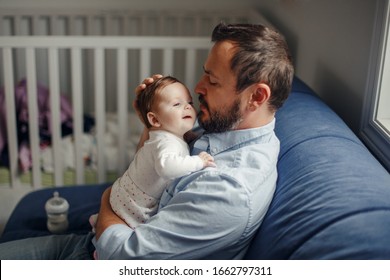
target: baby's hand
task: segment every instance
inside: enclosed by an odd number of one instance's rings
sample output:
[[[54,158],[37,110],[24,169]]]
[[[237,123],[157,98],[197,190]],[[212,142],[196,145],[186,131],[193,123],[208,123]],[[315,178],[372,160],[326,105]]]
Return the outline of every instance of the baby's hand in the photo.
[[[201,152],[198,156],[202,159],[203,163],[203,166],[206,167],[216,167],[216,165],[214,161],[214,159],[211,155],[206,152]]]

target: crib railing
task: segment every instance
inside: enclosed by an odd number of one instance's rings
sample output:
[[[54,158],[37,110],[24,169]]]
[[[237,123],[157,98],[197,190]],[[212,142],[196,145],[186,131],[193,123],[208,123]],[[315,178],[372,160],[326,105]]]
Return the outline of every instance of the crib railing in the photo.
[[[134,85],[129,85],[129,76],[145,77],[157,72],[161,72],[165,74],[173,74],[177,73],[190,89],[194,88],[195,83],[201,73],[201,67],[210,45],[210,37],[115,37],[107,36],[103,37],[61,36],[28,36],[22,37],[0,36],[0,57],[1,69],[0,73],[4,82],[5,103],[0,105],[6,108],[5,122],[9,155],[10,185],[14,187],[20,186],[18,164],[18,136],[16,130],[17,122],[16,118],[14,89],[17,82],[15,75],[16,67],[15,61],[19,61],[18,68],[25,67],[26,78],[27,82],[29,141],[32,163],[32,188],[38,188],[42,186],[39,138],[37,96],[38,72],[38,64],[42,63],[38,54],[46,57],[43,61],[47,62],[48,76],[48,85],[50,92],[51,124],[54,171],[54,185],[61,187],[64,183],[60,142],[61,136],[60,119],[61,65],[67,63],[70,76],[68,80],[73,108],[73,135],[75,140],[76,184],[84,184],[84,165],[81,149],[81,139],[83,122],[82,118],[85,108],[84,103],[92,103],[96,125],[98,163],[97,168],[98,182],[107,182],[105,169],[103,136],[105,128],[105,118],[107,103],[111,95],[116,95],[116,110],[120,134],[118,147],[119,151],[124,151],[128,129],[130,125],[127,121],[127,116],[133,96]],[[108,91],[106,85],[108,75],[106,67],[107,55],[114,56],[116,63],[114,76],[116,85],[112,91]],[[128,161],[124,153],[119,153],[118,162],[118,175],[126,169]],[[93,94],[86,93],[85,83],[92,83]],[[156,67],[153,60],[160,60],[161,67]],[[178,74],[176,67],[185,65]],[[86,95],[94,98],[84,99]],[[84,58],[89,56],[90,60]]]
[[[159,10],[139,10],[135,7],[130,9],[132,3],[128,3],[130,8],[121,10],[109,9],[53,9],[0,9],[0,36],[176,36],[210,36],[214,26],[222,21],[229,23],[261,23],[270,25],[268,21],[259,13],[252,9],[239,10],[226,10],[222,9],[214,10],[179,10],[175,9]],[[47,67],[41,67],[48,64],[44,59],[48,57],[38,49],[37,54],[39,60],[37,73],[39,81],[44,84],[48,83],[47,79],[48,73]],[[18,61],[20,55],[15,58],[15,78],[19,80],[25,77],[23,70],[24,59]],[[67,64],[63,62],[64,51],[60,51],[60,80],[69,79]],[[112,71],[117,59],[109,54],[105,57],[108,76]],[[61,91],[70,92],[69,83],[61,83]],[[115,78],[107,80],[106,87],[111,89],[115,84]],[[137,82],[137,77],[129,77],[131,83]],[[152,54],[152,63],[157,63],[155,58]],[[0,74],[0,86],[4,83]],[[110,100],[107,105],[113,110]],[[138,57],[137,53],[128,55]],[[93,59],[87,56],[85,60]]]
[[[253,9],[247,10],[177,10],[173,9],[169,10],[138,10],[135,8],[122,10],[80,9],[67,10],[49,9],[0,9],[0,35],[17,36],[61,35],[104,36],[137,36],[141,35],[156,36],[209,36],[213,26],[222,21],[229,23],[234,22],[250,22],[254,23],[259,22],[266,23],[265,19]]]

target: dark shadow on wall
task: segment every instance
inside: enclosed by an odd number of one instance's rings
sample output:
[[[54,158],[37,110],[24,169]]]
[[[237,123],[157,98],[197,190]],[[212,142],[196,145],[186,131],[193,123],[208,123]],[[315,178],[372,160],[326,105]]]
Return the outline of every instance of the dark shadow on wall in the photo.
[[[362,107],[363,101],[361,96],[360,96],[343,81],[343,77],[338,76],[327,67],[326,63],[320,60],[315,63],[314,72],[314,82],[312,86],[319,95],[346,123],[354,132],[357,136],[360,125],[360,119],[362,112]]]

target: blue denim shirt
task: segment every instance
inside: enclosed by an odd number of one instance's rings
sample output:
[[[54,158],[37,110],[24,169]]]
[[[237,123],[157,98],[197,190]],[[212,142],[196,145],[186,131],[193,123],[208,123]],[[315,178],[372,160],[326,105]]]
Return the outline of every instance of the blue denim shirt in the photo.
[[[193,154],[201,146],[201,150],[206,150],[214,157],[217,168],[207,168],[178,179],[163,193],[157,214],[144,224],[140,225],[134,230],[124,225],[112,225],[105,230],[98,241],[93,240],[100,259],[242,259],[251,240],[262,221],[274,194],[277,177],[276,167],[280,146],[279,141],[274,133],[275,119],[268,125],[258,128],[203,135],[194,145]]]

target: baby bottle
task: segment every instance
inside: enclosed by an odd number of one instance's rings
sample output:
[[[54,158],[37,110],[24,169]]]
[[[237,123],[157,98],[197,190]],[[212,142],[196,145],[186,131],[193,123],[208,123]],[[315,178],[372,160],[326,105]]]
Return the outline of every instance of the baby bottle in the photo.
[[[48,200],[45,205],[45,208],[47,216],[47,227],[50,232],[56,234],[62,233],[66,231],[68,227],[68,221],[67,217],[69,206],[67,200],[59,196],[59,194],[56,190],[53,194],[53,197]]]

